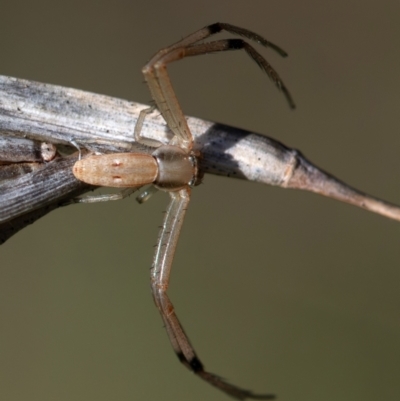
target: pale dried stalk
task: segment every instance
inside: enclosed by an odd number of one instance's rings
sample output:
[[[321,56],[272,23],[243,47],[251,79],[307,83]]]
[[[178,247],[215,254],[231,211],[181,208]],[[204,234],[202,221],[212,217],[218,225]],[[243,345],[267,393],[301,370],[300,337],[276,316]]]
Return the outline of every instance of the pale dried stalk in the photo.
[[[103,153],[122,152],[147,152],[146,148],[134,142],[133,132],[140,111],[148,106],[78,90],[7,77],[0,75],[0,135],[4,137],[23,137],[73,148],[71,141],[78,143],[80,147]],[[400,221],[400,207],[367,195],[350,187],[314,166],[299,153],[268,137],[239,129],[194,118],[188,116],[187,121],[194,138],[194,148],[203,154],[201,165],[203,172],[289,188],[304,189],[343,201],[395,220]],[[28,224],[59,205],[66,199],[91,188],[72,177],[71,167],[76,159],[76,154],[65,160],[58,158],[29,173],[0,184],[0,243],[24,226],[21,222]],[[146,117],[142,130],[142,136],[166,143],[171,136],[163,119],[157,111]],[[14,226],[18,220],[18,229]]]

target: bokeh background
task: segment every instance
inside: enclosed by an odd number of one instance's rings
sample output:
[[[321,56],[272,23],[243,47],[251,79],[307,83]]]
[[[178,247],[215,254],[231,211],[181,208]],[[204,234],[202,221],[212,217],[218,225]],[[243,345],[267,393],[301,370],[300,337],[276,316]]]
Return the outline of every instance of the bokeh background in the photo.
[[[2,0],[0,18],[0,73],[147,103],[151,99],[140,69],[155,51],[206,25],[220,20],[256,31],[286,49],[291,57],[282,59],[271,51],[260,49],[284,79],[299,108],[290,111],[283,97],[245,54],[232,52],[186,60],[169,67],[184,113],[264,133],[302,151],[312,161],[357,188],[400,205],[399,118],[400,92],[400,4],[398,0],[364,1],[202,0],[27,1]],[[275,392],[281,401],[391,400],[400,399],[400,224],[317,195],[210,176],[195,190],[174,263],[170,294],[184,326],[207,368],[236,384],[260,392]],[[0,247],[0,399],[9,401],[82,400],[225,400],[229,399],[188,372],[176,361],[149,290],[149,271],[157,232],[169,197],[162,193],[140,207],[132,198],[118,203],[72,206],[51,213]]]

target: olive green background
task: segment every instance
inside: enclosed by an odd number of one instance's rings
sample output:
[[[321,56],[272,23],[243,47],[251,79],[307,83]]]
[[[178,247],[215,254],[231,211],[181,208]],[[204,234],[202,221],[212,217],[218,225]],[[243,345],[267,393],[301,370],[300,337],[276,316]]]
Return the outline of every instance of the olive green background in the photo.
[[[151,99],[140,69],[155,51],[212,22],[228,22],[256,31],[286,49],[291,57],[282,59],[270,50],[260,49],[284,79],[299,108],[291,112],[282,96],[255,64],[239,51],[188,59],[169,67],[184,113],[264,133],[302,151],[309,159],[353,186],[400,205],[400,110],[400,4],[398,0],[325,2],[314,0],[293,1],[243,0],[164,1],[4,1],[0,9],[0,74],[87,90],[144,103]],[[185,328],[205,366],[236,384],[256,391],[276,393],[281,401],[391,400],[400,399],[400,224],[317,195],[206,175],[203,185],[195,189],[174,263],[170,294]],[[53,212],[6,242],[0,250],[0,399],[9,401],[220,400],[229,399],[188,372],[176,361],[149,290],[149,270],[159,225],[169,197],[161,193],[141,207],[133,198],[110,204],[76,205]]]

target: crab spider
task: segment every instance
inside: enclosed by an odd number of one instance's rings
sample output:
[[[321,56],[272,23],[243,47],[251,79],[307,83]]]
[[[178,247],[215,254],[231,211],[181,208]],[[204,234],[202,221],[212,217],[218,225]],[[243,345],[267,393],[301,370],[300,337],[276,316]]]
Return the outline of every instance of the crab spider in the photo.
[[[193,33],[174,44],[160,50],[144,67],[142,71],[156,105],[173,134],[171,141],[166,145],[152,141],[150,153],[128,153],[92,155],[77,161],[73,168],[74,175],[80,180],[92,185],[125,188],[120,194],[106,195],[78,199],[74,202],[91,202],[120,199],[145,185],[152,184],[155,188],[168,192],[171,198],[159,236],[151,271],[151,287],[154,300],[163,320],[172,346],[180,361],[201,378],[236,399],[274,399],[274,394],[257,394],[230,384],[218,376],[208,372],[204,368],[182,327],[167,293],[172,263],[185,214],[189,204],[192,187],[201,181],[201,172],[198,167],[199,154],[193,152],[193,138],[170,81],[167,69],[168,64],[186,57],[231,50],[243,49],[265,72],[286,97],[290,107],[295,107],[291,96],[279,76],[269,63],[249,44],[244,39],[224,39],[204,43],[200,41],[222,31],[225,31],[242,36],[274,50],[282,56],[287,55],[282,49],[255,33],[239,27],[224,23],[215,23]],[[135,128],[135,140],[148,145],[149,141],[141,137],[140,132],[145,116],[150,110],[146,109],[141,112]],[[152,191],[140,196],[139,200],[144,201]]]

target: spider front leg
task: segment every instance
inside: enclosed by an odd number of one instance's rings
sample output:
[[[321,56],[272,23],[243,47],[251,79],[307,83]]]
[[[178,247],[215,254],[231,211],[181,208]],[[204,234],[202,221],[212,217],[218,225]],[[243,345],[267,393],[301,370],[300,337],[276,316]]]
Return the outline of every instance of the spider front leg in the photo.
[[[156,305],[162,317],[172,346],[179,359],[187,368],[212,385],[218,388],[236,399],[243,400],[247,398],[256,399],[272,399],[276,396],[269,394],[255,394],[247,390],[242,389],[228,383],[217,376],[204,370],[203,364],[197,356],[195,351],[183,329],[176,314],[172,303],[167,294],[172,263],[184,218],[190,199],[190,188],[186,188],[176,192],[170,192],[171,200],[167,210],[157,243],[157,246],[151,271],[151,285],[153,297]]]
[[[181,147],[187,150],[192,150],[193,139],[185,118],[174,91],[167,70],[168,64],[186,57],[218,52],[244,49],[247,53],[269,77],[284,94],[291,108],[295,107],[294,101],[279,75],[263,56],[259,53],[248,43],[241,39],[226,39],[203,43],[198,43],[209,37],[222,31],[226,31],[246,38],[256,42],[262,46],[271,48],[283,57],[287,56],[286,52],[276,45],[268,41],[261,36],[249,30],[225,23],[216,23],[205,27],[189,35],[177,43],[162,49],[143,67],[142,71],[156,105],[166,121],[168,126],[177,137]]]
[[[69,200],[66,204],[85,203],[92,203],[105,202],[126,199],[124,198],[128,197],[135,192],[139,188],[127,188],[125,189],[120,191],[120,192],[112,194],[104,194],[73,198]]]
[[[175,185],[163,186],[155,185],[170,192],[171,200],[161,229],[151,272],[151,284],[154,300],[159,310],[165,325],[172,346],[180,361],[188,368],[204,380],[236,399],[243,400],[247,398],[258,399],[273,399],[275,395],[267,394],[256,394],[232,385],[213,374],[205,371],[180,323],[169,298],[167,292],[171,267],[184,217],[190,198],[190,187],[200,180],[197,170],[197,159],[192,151],[193,143],[193,138],[184,115],[174,91],[167,70],[167,64],[185,57],[230,50],[244,49],[249,56],[264,70],[286,97],[290,106],[294,108],[294,103],[288,91],[279,76],[269,63],[250,45],[242,39],[233,39],[221,40],[205,43],[197,43],[210,36],[223,30],[246,37],[266,47],[270,47],[282,56],[287,56],[284,51],[255,33],[229,24],[218,23],[206,27],[192,34],[178,42],[159,51],[142,70],[144,76],[157,107],[163,116],[174,137],[166,147],[164,161],[173,162],[173,158],[180,163],[192,161],[192,179],[187,178],[171,179],[170,183]],[[190,164],[182,167],[169,169],[168,175],[179,172],[186,173],[191,171]],[[168,156],[167,147],[171,148],[173,157]],[[139,132],[141,126],[139,122],[137,129]]]

